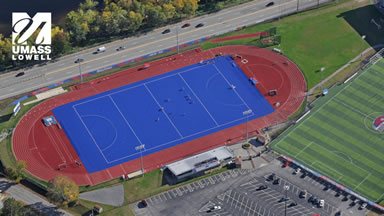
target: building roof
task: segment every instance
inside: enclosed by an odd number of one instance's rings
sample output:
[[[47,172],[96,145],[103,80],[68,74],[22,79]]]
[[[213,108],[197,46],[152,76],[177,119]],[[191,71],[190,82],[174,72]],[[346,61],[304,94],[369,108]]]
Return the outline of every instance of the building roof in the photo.
[[[167,165],[166,166],[172,173],[176,175],[176,176],[181,174],[192,170],[196,168],[195,165],[204,161],[209,160],[215,158],[220,161],[225,159],[227,158],[231,158],[235,157],[231,150],[224,146],[225,147],[220,147],[215,149],[192,156]]]

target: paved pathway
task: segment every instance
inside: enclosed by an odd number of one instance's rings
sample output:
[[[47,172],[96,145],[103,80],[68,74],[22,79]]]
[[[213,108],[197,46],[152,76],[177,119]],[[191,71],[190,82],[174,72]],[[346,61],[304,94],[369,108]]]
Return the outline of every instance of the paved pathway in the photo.
[[[123,204],[124,200],[124,187],[121,183],[120,185],[112,187],[106,188],[101,189],[89,192],[81,193],[80,196],[81,199],[87,200],[91,201],[110,205],[115,206],[120,206]]]
[[[53,216],[61,216],[63,215],[68,216],[72,216],[73,215],[63,210],[59,209],[54,205],[27,189],[20,185],[9,181],[7,179],[1,178],[0,179],[0,189],[5,192],[6,192],[9,197],[12,197],[27,204],[36,209],[40,211],[46,215]]]

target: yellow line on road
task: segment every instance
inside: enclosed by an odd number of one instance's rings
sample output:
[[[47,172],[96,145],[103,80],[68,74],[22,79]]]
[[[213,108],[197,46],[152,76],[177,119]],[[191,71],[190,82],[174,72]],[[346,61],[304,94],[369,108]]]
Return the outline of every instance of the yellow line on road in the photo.
[[[218,25],[228,22],[229,22],[249,16],[279,7],[279,5],[275,5],[275,6],[270,7],[247,14],[243,15],[230,19],[221,21],[220,23],[217,23],[203,27],[179,34],[179,37],[186,34],[190,34],[194,32],[203,30]],[[98,61],[105,58],[121,54],[139,48],[150,45],[156,43],[172,39],[174,37],[169,37],[153,41],[148,43],[139,45],[131,48],[128,48],[124,50],[119,52],[115,52],[110,54],[101,56],[84,62],[83,65],[93,62]],[[55,71],[52,71],[45,74],[47,75],[53,74],[68,69],[73,68],[79,66],[76,64],[74,65],[68,66]],[[295,0],[291,1],[289,1],[280,5],[280,6],[288,4],[295,1]]]

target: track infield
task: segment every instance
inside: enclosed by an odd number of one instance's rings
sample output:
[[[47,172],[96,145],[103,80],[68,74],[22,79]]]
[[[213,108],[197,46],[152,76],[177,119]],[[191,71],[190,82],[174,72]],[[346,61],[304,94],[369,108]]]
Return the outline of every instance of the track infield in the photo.
[[[296,160],[306,166],[324,175],[369,199],[377,202],[384,198],[384,187],[383,183],[384,175],[384,131],[380,132],[374,129],[373,123],[376,118],[384,115],[384,59],[381,60],[345,84],[334,87],[326,97],[321,98],[314,103],[315,107],[309,115],[295,126],[289,129],[270,145],[272,149]]]

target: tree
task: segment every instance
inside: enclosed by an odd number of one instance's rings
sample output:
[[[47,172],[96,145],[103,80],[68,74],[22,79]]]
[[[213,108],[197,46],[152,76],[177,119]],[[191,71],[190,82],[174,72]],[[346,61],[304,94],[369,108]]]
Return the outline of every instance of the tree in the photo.
[[[23,211],[23,207],[24,205],[20,202],[16,200],[13,198],[9,198],[5,200],[4,205],[2,209],[2,215],[7,216],[20,216],[24,215]]]
[[[15,180],[19,177],[18,176],[17,172],[15,171],[16,170],[10,167],[7,167],[5,170],[5,172],[9,179],[14,180]]]
[[[127,30],[131,32],[134,32],[141,27],[143,20],[143,18],[141,14],[139,13],[133,12],[135,11],[130,11],[128,17],[130,22],[129,26]]]
[[[62,31],[55,34],[52,39],[52,55],[54,56],[63,53],[67,52],[70,48],[70,42],[69,44],[68,38],[65,32]]]
[[[48,197],[51,201],[60,205],[66,205],[71,202],[78,200],[79,196],[79,189],[75,182],[73,180],[66,176],[59,175],[49,181],[47,187],[47,193]]]
[[[89,0],[85,0],[85,2],[84,3],[80,3],[80,4],[79,8],[84,11],[90,10],[94,10],[99,3],[98,1]]]
[[[166,16],[163,12],[161,7],[160,6],[156,6],[154,7],[148,7],[147,10],[147,25],[151,27],[157,26],[163,24],[167,21],[167,17]]]
[[[16,172],[18,177],[21,177],[22,173],[24,170],[25,169],[27,168],[27,165],[25,161],[21,160],[17,160],[16,163],[16,170],[15,170]]]

